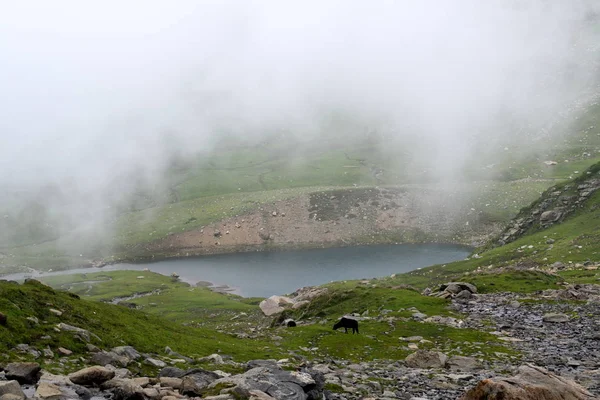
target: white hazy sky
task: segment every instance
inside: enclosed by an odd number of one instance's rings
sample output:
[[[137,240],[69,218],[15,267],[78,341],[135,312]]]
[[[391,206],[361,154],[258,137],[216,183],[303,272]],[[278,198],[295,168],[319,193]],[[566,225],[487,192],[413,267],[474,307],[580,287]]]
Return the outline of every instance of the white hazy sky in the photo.
[[[600,9],[599,1],[502,0],[360,1],[140,1],[23,0],[2,2],[0,17],[0,185],[9,182],[33,183],[70,176],[84,183],[103,179],[132,165],[159,169],[165,159],[163,135],[168,132],[188,152],[211,148],[219,132],[227,131],[242,135],[258,135],[272,128],[292,128],[301,136],[315,134],[319,114],[328,110],[342,110],[366,121],[381,119],[396,126],[400,136],[405,125],[419,126],[419,137],[432,145],[434,157],[455,162],[469,150],[463,143],[500,112],[538,122],[551,117],[565,102],[588,84],[597,70],[591,32],[583,22]],[[488,129],[485,134],[505,134]]]

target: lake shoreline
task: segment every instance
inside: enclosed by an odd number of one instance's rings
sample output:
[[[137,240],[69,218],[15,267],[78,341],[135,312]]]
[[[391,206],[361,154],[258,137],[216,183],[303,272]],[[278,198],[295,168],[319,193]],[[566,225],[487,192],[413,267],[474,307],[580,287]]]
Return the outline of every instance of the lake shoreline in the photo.
[[[46,276],[122,270],[150,271],[169,276],[173,276],[193,286],[201,282],[211,282],[211,290],[235,294],[245,297],[268,297],[273,294],[290,293],[303,286],[316,286],[335,281],[368,279],[406,272],[434,265],[461,260],[468,256],[472,251],[471,247],[435,243],[437,244],[411,244],[360,246],[282,251],[233,253],[153,260],[149,263],[141,261],[133,263],[114,263],[109,265],[49,272],[28,270],[19,274],[6,275],[2,279],[24,279],[28,278],[41,279]]]

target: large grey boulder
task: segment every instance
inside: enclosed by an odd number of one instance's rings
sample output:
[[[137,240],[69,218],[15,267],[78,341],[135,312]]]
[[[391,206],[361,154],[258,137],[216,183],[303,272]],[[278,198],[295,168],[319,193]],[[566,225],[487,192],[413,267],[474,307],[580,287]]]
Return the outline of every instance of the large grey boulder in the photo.
[[[300,371],[285,371],[276,366],[265,366],[253,368],[243,374],[219,379],[209,385],[210,388],[223,384],[235,385],[233,392],[243,397],[251,397],[252,393],[270,396],[275,399],[298,400],[314,400],[323,398],[323,389],[325,382],[324,374],[313,370]]]
[[[126,356],[120,355],[112,351],[108,352],[104,351],[99,351],[101,352],[94,353],[89,361],[93,364],[105,366],[108,365],[112,365],[118,367],[126,367],[132,359]]]
[[[116,354],[120,356],[126,357],[130,360],[133,361],[137,360],[141,358],[141,354],[134,348],[131,346],[120,346],[112,349],[111,351]]]
[[[185,395],[192,396],[201,396],[204,389],[221,376],[211,371],[209,371],[199,368],[197,368],[186,372],[182,378],[181,387],[181,393]]]
[[[570,321],[568,315],[560,313],[548,313],[544,315],[543,316],[543,320],[544,322],[557,323],[562,323]]]
[[[440,285],[439,291],[441,292],[445,291],[449,292],[453,294],[458,294],[463,290],[467,290],[473,294],[477,293],[477,289],[475,285],[465,282],[451,282]]]
[[[185,375],[185,371],[179,368],[175,367],[165,367],[159,372],[158,376],[161,377],[166,377],[179,378]]]
[[[100,366],[91,366],[93,367],[88,367],[70,374],[68,376],[71,381],[72,382],[79,385],[88,386],[98,385],[111,379],[115,376],[115,372],[107,368]]]
[[[57,400],[63,398],[63,393],[59,386],[49,382],[40,382],[36,389],[34,397],[41,400]]]
[[[7,380],[15,380],[22,384],[35,384],[39,380],[41,368],[39,364],[34,362],[20,362],[16,363],[9,363],[5,368],[5,375]]]
[[[286,306],[293,306],[294,301],[287,297],[274,295],[260,302],[259,305],[260,308],[266,316],[269,316],[280,313],[284,310]]]
[[[487,379],[480,381],[477,385],[462,396],[460,400],[491,400],[495,399],[510,400],[588,400],[597,399],[591,393],[573,381],[554,374],[542,368],[529,364],[519,367],[519,372],[516,376],[508,378]]]
[[[474,371],[479,370],[483,368],[482,363],[478,360],[472,357],[460,356],[454,356],[450,357],[447,361],[447,365],[451,370],[466,371]]]
[[[143,389],[141,386],[130,380],[126,380],[113,389],[113,400],[147,400]]]
[[[540,216],[540,223],[542,224],[546,224],[558,221],[561,217],[563,213],[559,210],[550,210],[543,212]]]
[[[16,380],[12,380],[8,381],[0,381],[0,397],[7,395],[17,396],[21,399],[25,399],[26,397],[19,384]]]
[[[87,330],[77,327],[63,323],[59,323],[55,327],[61,331],[72,332],[74,336],[80,338],[83,342],[89,343],[92,337],[98,341],[102,340],[96,335],[92,333]]]
[[[411,368],[419,368],[423,369],[432,368],[443,368],[446,364],[447,359],[448,357],[444,354],[440,352],[429,351],[425,350],[419,350],[414,353],[406,357],[405,361],[405,365]]]

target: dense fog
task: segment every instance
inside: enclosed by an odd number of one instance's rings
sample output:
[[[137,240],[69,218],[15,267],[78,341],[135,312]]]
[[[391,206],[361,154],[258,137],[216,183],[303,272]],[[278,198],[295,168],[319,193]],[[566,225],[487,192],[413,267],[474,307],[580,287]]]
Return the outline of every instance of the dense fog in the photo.
[[[563,122],[575,117],[597,93],[600,3],[593,1],[332,1],[277,2],[273,1],[116,1],[88,2],[60,0],[52,2],[24,1],[4,3],[0,17],[0,210],[18,210],[27,196],[60,203],[68,197],[71,216],[80,215],[79,210],[95,209],[94,218],[107,219],[113,206],[127,202],[134,187],[164,185],[164,172],[176,160],[199,159],[233,144],[249,144],[284,137],[290,148],[282,150],[302,156],[297,143],[358,141],[375,134],[382,153],[410,154],[410,159],[429,164],[440,179],[460,180],[465,163],[484,153],[491,163],[505,151],[526,153],[537,139],[542,145],[567,130]],[[51,195],[39,189],[51,187]]]

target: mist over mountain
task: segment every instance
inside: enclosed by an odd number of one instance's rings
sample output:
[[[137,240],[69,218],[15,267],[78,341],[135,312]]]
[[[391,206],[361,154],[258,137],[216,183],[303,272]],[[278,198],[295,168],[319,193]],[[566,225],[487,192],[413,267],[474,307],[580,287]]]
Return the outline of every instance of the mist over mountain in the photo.
[[[262,1],[236,2],[106,2],[91,4],[65,0],[46,4],[23,2],[5,5],[0,20],[0,51],[4,58],[0,67],[0,186],[0,210],[6,210],[5,219],[38,218],[33,210],[54,213],[61,226],[55,231],[69,230],[96,220],[106,222],[115,216],[115,210],[144,208],[177,200],[170,190],[170,172],[235,147],[265,145],[268,152],[286,154],[291,166],[299,166],[319,147],[337,147],[366,141],[383,157],[396,158],[395,169],[417,173],[426,168],[436,180],[461,180],[468,162],[493,163],[510,153],[524,157],[568,133],[569,125],[598,94],[599,24],[600,5],[593,1],[548,2],[542,1],[377,2],[343,1],[284,3]]]

